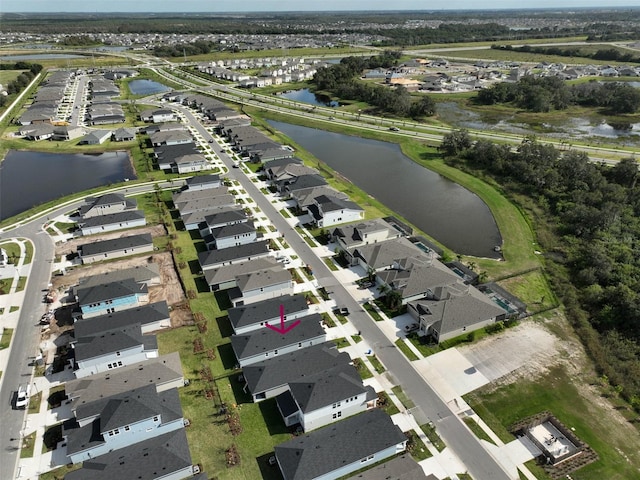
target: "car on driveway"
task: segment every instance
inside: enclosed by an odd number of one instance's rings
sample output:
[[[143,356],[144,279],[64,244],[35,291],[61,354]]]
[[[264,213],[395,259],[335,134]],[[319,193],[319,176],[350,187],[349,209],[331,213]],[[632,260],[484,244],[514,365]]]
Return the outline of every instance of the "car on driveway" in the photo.
[[[419,324],[415,323],[414,323],[407,325],[403,328],[406,330],[404,331],[408,333],[416,331],[419,329]]]

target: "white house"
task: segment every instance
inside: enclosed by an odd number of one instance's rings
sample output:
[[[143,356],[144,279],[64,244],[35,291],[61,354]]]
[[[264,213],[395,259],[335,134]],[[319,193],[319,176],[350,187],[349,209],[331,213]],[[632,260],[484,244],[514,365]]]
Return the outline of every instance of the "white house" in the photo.
[[[346,364],[289,383],[289,390],[279,395],[276,399],[278,408],[287,426],[300,424],[304,431],[308,432],[370,409],[376,407],[378,397],[375,391],[371,386],[365,387],[362,383],[360,376],[354,366]]]

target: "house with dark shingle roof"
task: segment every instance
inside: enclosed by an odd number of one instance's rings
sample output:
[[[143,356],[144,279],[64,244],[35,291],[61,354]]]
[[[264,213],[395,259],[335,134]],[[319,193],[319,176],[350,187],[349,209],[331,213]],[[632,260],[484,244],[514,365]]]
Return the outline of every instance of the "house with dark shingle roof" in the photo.
[[[280,265],[273,257],[264,257],[223,266],[215,269],[208,269],[203,273],[211,291],[226,290],[237,286],[237,276],[266,269],[276,267]]]
[[[151,286],[160,284],[160,276],[158,263],[149,262],[145,264],[123,269],[111,270],[100,274],[83,277],[79,279],[79,287],[87,287],[110,283],[124,280],[128,278],[132,278],[137,283]]]
[[[65,382],[65,392],[68,398],[75,405],[86,404],[97,400],[126,392],[150,384],[154,385],[158,393],[174,388],[178,388],[184,386],[184,376],[178,352],[171,353],[132,364],[115,370],[104,372]]]
[[[496,304],[488,297],[474,287],[460,283],[434,289],[433,294],[426,298],[412,301],[407,304],[407,311],[420,325],[419,332],[424,335],[430,335],[435,341],[439,342],[465,334],[507,318],[508,312]]]
[[[313,204],[308,206],[308,210],[312,217],[312,222],[321,228],[333,226],[342,223],[357,221],[364,218],[364,209],[354,202],[332,195],[324,194],[314,198]]]
[[[351,265],[357,265],[358,259],[353,257],[353,252],[355,248],[396,238],[400,238],[402,234],[388,223],[382,219],[371,219],[364,221],[340,226],[333,229],[331,235],[337,244],[339,249],[344,251],[350,261]]]
[[[299,323],[284,334],[266,327],[254,330],[247,333],[231,336],[231,344],[239,364],[242,367],[271,359],[281,355],[326,342],[326,333],[321,324],[322,318],[320,314],[315,313],[296,320],[287,320],[284,325],[287,329],[295,322]],[[279,322],[273,326],[279,327]]]
[[[234,307],[235,307],[285,295],[289,295],[293,294],[293,281],[290,272],[281,266],[278,266],[270,268],[236,276],[236,287],[228,290],[229,299]]]
[[[109,260],[153,251],[153,243],[151,234],[140,234],[84,244],[78,246],[78,253],[83,264],[87,264],[97,262],[103,260]]]
[[[229,194],[222,194],[224,195],[211,196],[195,199],[190,201],[182,202],[176,204],[181,216],[183,219],[185,215],[201,211],[211,211],[220,207],[228,207],[237,206],[235,195]]]
[[[167,109],[149,109],[141,112],[140,117],[143,122],[152,123],[172,122],[177,120],[177,116],[173,110]]]
[[[290,321],[303,317],[309,314],[309,309],[307,301],[303,294],[289,295],[228,309],[227,315],[235,334],[245,334],[263,328],[267,324],[278,325],[280,321],[280,307],[284,310],[285,316],[285,320]]]
[[[243,375],[245,383],[245,389],[251,393],[254,403],[265,399],[274,397],[289,389],[289,383],[302,380],[319,372],[334,368],[339,365],[349,364],[352,360],[346,352],[339,352],[333,342],[328,342],[278,356],[275,358],[250,365],[243,369]]]
[[[136,133],[136,129],[132,128],[128,128],[120,127],[113,132],[112,139],[118,142],[131,141],[135,139]]]
[[[174,388],[158,393],[154,384],[149,384],[141,387],[98,399],[88,403],[72,404],[75,422],[66,422],[63,426],[63,435],[67,444],[67,457],[71,463],[78,463],[118,449],[127,448],[139,442],[183,428],[184,422],[178,391]]]
[[[421,466],[408,454],[402,454],[388,461],[362,472],[354,474],[353,476],[348,478],[348,480],[439,480],[433,473],[427,476]]]
[[[195,190],[190,189],[179,191],[173,194],[172,199],[175,206],[179,208],[181,204],[185,204],[197,200],[209,198],[213,198],[229,194],[229,188],[225,186],[219,186],[214,188]]]
[[[74,356],[73,361],[75,378],[85,377],[97,373],[112,370],[158,356],[158,347],[155,335],[142,335],[140,323],[123,327],[103,330],[92,335],[78,338],[72,344]]]
[[[82,235],[85,236],[119,230],[134,228],[146,225],[146,219],[143,211],[139,210],[125,210],[127,211],[118,212],[99,216],[95,216],[84,219],[78,220],[78,226]]]
[[[216,174],[208,174],[206,175],[199,175],[187,178],[185,182],[187,190],[191,191],[200,190],[204,190],[221,186],[220,176]]]
[[[286,194],[291,194],[292,191],[308,188],[315,187],[323,185],[327,185],[327,183],[323,176],[318,174],[305,174],[289,179],[284,180],[275,184],[279,192]]]
[[[93,316],[89,318],[78,320],[74,323],[74,330],[76,337],[90,336],[98,332],[116,328],[120,328],[138,323],[141,327],[141,332],[144,334],[167,328],[171,326],[169,309],[165,300],[141,306],[136,306],[104,315]]]
[[[238,204],[233,204],[233,205],[213,207],[209,209],[201,210],[182,215],[181,218],[184,224],[186,230],[199,230],[199,229],[205,221],[207,216],[233,210],[242,210],[242,207]]]
[[[354,263],[359,265],[366,270],[372,269],[377,271],[392,267],[398,260],[413,257],[418,259],[431,260],[421,250],[405,238],[401,237],[384,241],[371,243],[350,249],[350,253],[354,260]]]
[[[220,226],[212,229],[210,235],[205,235],[204,240],[206,245],[209,250],[214,248],[219,250],[231,247],[255,242],[263,236],[255,227],[253,221],[245,221],[247,222],[236,223],[229,225]]]
[[[245,222],[246,222],[250,219],[242,208],[231,210],[221,212],[217,212],[207,215],[204,222],[198,227],[201,237],[206,237],[207,235],[211,235],[211,230],[217,228]]]
[[[285,480],[325,480],[338,478],[405,451],[407,438],[383,410],[373,409],[306,434],[298,436],[275,447],[275,457]]]
[[[258,258],[262,258],[270,255],[267,239],[255,242],[232,247],[221,250],[215,250],[198,253],[199,262],[203,271],[235,263],[248,261]]]
[[[117,193],[109,193],[96,197],[86,197],[86,203],[79,208],[78,215],[84,220],[93,217],[106,215],[131,210],[135,210],[137,207],[137,201],[134,199],[127,199],[123,194]]]
[[[317,429],[372,408],[376,407],[378,398],[374,389],[370,386],[365,387],[354,365],[344,364],[289,383],[289,390],[276,397],[278,408],[287,426],[299,424],[305,432]]]
[[[148,300],[148,290],[146,285],[137,283],[131,277],[120,281],[86,287],[84,286],[78,288],[76,294],[76,299],[81,310],[83,318],[89,318],[131,308],[137,306],[142,302],[146,303]]]

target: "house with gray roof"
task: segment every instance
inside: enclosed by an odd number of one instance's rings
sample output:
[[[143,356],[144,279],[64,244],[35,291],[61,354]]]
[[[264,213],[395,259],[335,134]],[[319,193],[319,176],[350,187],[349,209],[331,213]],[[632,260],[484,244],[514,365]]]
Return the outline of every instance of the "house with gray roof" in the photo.
[[[25,139],[35,141],[39,141],[49,139],[53,137],[54,133],[54,126],[48,123],[34,123],[36,124],[31,124],[21,127],[19,131],[19,134],[24,136]]]
[[[80,144],[94,145],[98,145],[103,143],[111,138],[112,134],[112,130],[92,130],[81,140]]]
[[[289,389],[289,383],[304,379],[319,372],[350,363],[351,359],[346,352],[339,352],[333,342],[328,342],[316,345],[278,356],[274,358],[247,366],[243,370],[245,385],[244,389],[250,392],[255,403],[265,399],[274,397]]]
[[[233,306],[235,307],[285,295],[289,295],[293,294],[293,281],[290,272],[281,266],[277,266],[262,270],[239,275],[235,278],[237,286],[228,291],[229,298]]]
[[[198,253],[198,259],[203,271],[237,263],[265,257],[271,254],[269,249],[267,240],[262,240],[251,243],[232,247],[221,250],[214,250]]]
[[[326,342],[326,333],[321,324],[322,318],[320,314],[315,313],[296,320],[288,319],[284,324],[285,329],[297,323],[293,328],[285,333],[281,333],[266,327],[254,330],[244,334],[231,335],[231,344],[239,364],[242,367],[271,359],[277,356]],[[280,327],[279,321],[273,326]]]
[[[181,216],[201,211],[208,211],[220,207],[228,207],[236,205],[236,200],[234,195],[228,194],[223,194],[225,195],[210,196],[176,204]]]
[[[62,126],[54,126],[54,130],[52,140],[57,141],[66,141],[81,137],[85,134],[85,130],[81,126],[64,125]]]
[[[67,444],[67,457],[70,463],[79,463],[119,449],[127,448],[139,442],[184,428],[183,414],[177,389],[171,389],[158,393],[154,384],[150,384],[121,393],[106,397],[84,404],[72,404],[72,410],[75,415],[75,423],[67,422],[63,425],[63,436]]]
[[[186,182],[186,188],[190,191],[203,190],[220,187],[221,183],[220,176],[216,174],[208,174],[204,175],[199,175],[187,178],[185,184]]]
[[[273,167],[277,167],[291,164],[295,163],[296,164],[302,164],[302,160],[296,157],[290,156],[292,157],[287,157],[273,160],[264,165],[265,174],[267,173],[267,169]]]
[[[76,378],[85,377],[97,373],[112,370],[158,356],[157,338],[153,335],[142,335],[140,323],[138,323],[121,328],[103,331],[91,336],[78,338],[72,345],[74,353],[73,365]]]
[[[152,358],[110,371],[98,373],[83,378],[70,380],[65,383],[65,392],[68,398],[75,405],[87,404],[97,400],[126,392],[150,384],[154,385],[158,393],[174,388],[178,388],[184,386],[184,376],[178,351],[172,352],[156,358]]]
[[[85,236],[112,231],[135,228],[146,225],[146,219],[142,210],[128,210],[99,216],[95,216],[79,220],[78,225],[81,235]]]
[[[206,245],[209,250],[214,249],[222,249],[254,242],[263,237],[263,235],[257,231],[252,220],[245,222],[237,223],[222,226],[211,229],[210,235],[205,235],[204,240]]]
[[[85,200],[86,203],[79,208],[78,214],[82,219],[116,213],[128,210],[135,210],[137,207],[137,201],[134,199],[128,199],[123,194],[117,193],[109,193],[96,197],[87,197]]]
[[[75,321],[74,326],[74,332],[77,337],[92,336],[99,332],[113,329],[117,329],[136,324],[140,324],[142,333],[147,334],[171,326],[169,310],[166,301],[162,301],[116,311],[108,314],[89,317]]]
[[[290,195],[291,199],[295,200],[298,207],[304,211],[308,211],[309,207],[315,204],[315,199],[323,195],[331,196],[343,200],[347,200],[349,199],[348,195],[338,191],[327,185],[320,185],[322,186],[311,187],[293,191]]]
[[[180,156],[176,158],[173,163],[172,170],[178,173],[190,173],[214,169],[214,166],[208,162],[204,155],[197,153]]]
[[[290,164],[278,165],[268,164],[265,168],[265,172],[269,180],[273,182],[278,182],[294,178],[298,176],[309,174],[319,174],[318,170],[300,163],[292,161]]]
[[[178,208],[183,204],[197,200],[209,198],[213,198],[224,195],[229,194],[229,188],[223,185],[213,188],[198,190],[191,190],[189,189],[176,192],[172,196],[172,200],[175,206]]]
[[[231,264],[212,269],[208,269],[204,271],[205,278],[211,291],[226,290],[232,288],[237,287],[237,277],[241,275],[253,272],[276,267],[284,268],[274,258],[269,256]]]
[[[153,133],[149,135],[151,142],[154,147],[176,145],[193,143],[193,138],[188,132],[184,131],[176,130],[178,131],[164,131]]]
[[[314,198],[313,204],[308,206],[308,210],[312,218],[312,222],[320,228],[330,227],[338,224],[356,221],[360,220],[364,218],[364,209],[354,202],[329,194],[324,194]]]
[[[350,253],[354,260],[351,264],[358,264],[367,271],[370,268],[377,271],[392,267],[398,260],[411,257],[419,259],[430,260],[421,250],[405,238],[400,237],[379,242],[367,244],[350,249]]]
[[[331,235],[333,239],[337,244],[337,248],[345,252],[352,265],[357,265],[357,258],[353,257],[352,253],[355,248],[388,240],[402,237],[401,233],[383,219],[376,218],[346,225],[342,225],[332,230]]]
[[[140,118],[143,122],[152,123],[172,122],[177,120],[176,114],[173,110],[167,109],[150,109],[140,112]]]
[[[275,298],[237,307],[231,308],[226,312],[235,334],[239,335],[254,331],[263,328],[268,324],[273,325],[279,325],[280,319],[280,307],[284,312],[286,321],[291,321],[309,315],[309,309],[307,300],[303,294],[295,294]]]
[[[402,452],[406,449],[407,438],[383,410],[373,409],[306,434],[298,436],[275,447],[276,460],[285,480],[325,480],[338,478],[378,462]]]
[[[159,265],[150,261],[145,264],[128,268],[111,270],[100,274],[83,277],[79,279],[79,287],[89,287],[121,281],[129,278],[133,279],[136,283],[143,284],[147,286],[159,285],[160,281]]]
[[[65,480],[108,480],[129,478],[141,480],[154,480],[160,478],[164,480],[180,480],[186,478],[194,480],[205,480],[206,476],[193,476],[197,469],[192,462],[184,428],[131,445],[127,448],[118,450],[84,461],[81,468],[65,474]]]
[[[508,312],[496,304],[488,297],[472,286],[461,283],[437,288],[428,297],[408,302],[406,311],[420,324],[419,333],[423,335],[429,335],[437,342],[439,342],[474,331],[501,320],[507,318]]]
[[[217,212],[206,216],[204,221],[199,227],[199,232],[202,238],[212,234],[212,229],[216,229],[222,227],[241,223],[248,222],[249,218],[242,207],[234,210],[229,210],[222,212]]]
[[[78,253],[83,264],[89,264],[104,260],[109,260],[144,253],[148,253],[153,251],[153,242],[151,234],[140,234],[84,244],[78,246]]]
[[[408,454],[404,454],[395,457],[388,461],[359,473],[357,473],[347,479],[349,480],[438,480],[438,477],[432,474],[426,475],[422,467]]]
[[[112,139],[117,142],[121,142],[130,141],[134,140],[136,135],[136,129],[132,128],[126,128],[123,127],[116,129],[113,133]]]
[[[281,182],[276,182],[276,187],[278,191],[284,194],[290,194],[294,191],[323,185],[327,185],[327,183],[323,176],[318,174],[305,174],[290,179],[284,180]]]
[[[149,135],[155,133],[161,132],[178,131],[187,131],[186,125],[179,122],[169,122],[165,123],[159,124],[154,124],[143,127],[143,132]]]
[[[378,397],[372,386],[365,387],[359,374],[353,365],[344,364],[289,383],[289,390],[276,397],[278,408],[287,426],[300,425],[304,431],[308,432],[376,407]]]
[[[111,313],[133,307],[148,301],[148,290],[145,284],[140,284],[136,282],[131,278],[127,278],[119,281],[109,283],[90,286],[82,286],[77,289],[75,297],[82,312],[82,318],[89,318],[100,315]]]
[[[207,216],[233,210],[242,210],[242,208],[238,203],[233,205],[214,207],[205,210],[201,210],[186,214],[181,216],[185,230],[199,230]]]
[[[250,160],[255,163],[260,163],[268,164],[275,160],[288,158],[293,156],[293,151],[290,147],[277,144],[269,148],[254,148],[250,149]]]

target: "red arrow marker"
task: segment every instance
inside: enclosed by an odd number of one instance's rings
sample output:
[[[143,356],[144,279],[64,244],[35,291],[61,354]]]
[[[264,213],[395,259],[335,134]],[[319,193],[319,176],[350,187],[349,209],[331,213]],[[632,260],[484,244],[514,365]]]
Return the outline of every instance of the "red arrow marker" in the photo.
[[[280,325],[279,327],[266,324],[266,327],[279,333],[284,334],[288,332],[294,328],[299,324],[300,324],[300,320],[297,320],[289,325],[285,327],[284,312],[284,306],[280,304]]]

